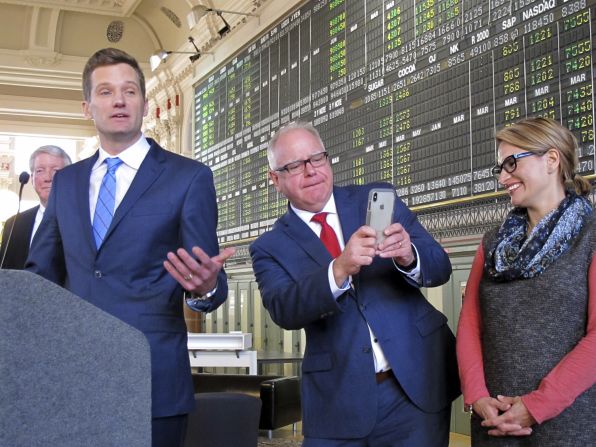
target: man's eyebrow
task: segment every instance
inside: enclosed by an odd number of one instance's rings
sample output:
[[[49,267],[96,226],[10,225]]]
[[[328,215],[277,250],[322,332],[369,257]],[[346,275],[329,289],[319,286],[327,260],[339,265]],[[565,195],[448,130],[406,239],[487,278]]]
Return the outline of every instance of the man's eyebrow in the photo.
[[[103,82],[98,84],[97,84],[95,88],[97,89],[98,88],[110,86],[114,86],[114,84],[110,82]],[[139,84],[133,81],[125,81],[126,86],[133,86],[139,89],[141,89],[140,88]]]

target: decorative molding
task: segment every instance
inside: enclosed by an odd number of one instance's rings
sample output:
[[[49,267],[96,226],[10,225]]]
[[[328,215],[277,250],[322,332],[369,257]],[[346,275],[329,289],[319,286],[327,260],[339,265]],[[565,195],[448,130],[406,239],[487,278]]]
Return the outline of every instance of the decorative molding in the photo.
[[[48,8],[55,8],[63,10],[73,11],[85,13],[108,15],[120,17],[127,17],[131,15],[139,4],[140,0],[3,0],[3,3],[15,4],[21,6],[26,6]]]
[[[180,18],[170,9],[164,6],[163,5],[160,9],[165,16],[178,28],[181,28],[182,24]]]
[[[25,60],[30,66],[44,68],[52,67],[62,62],[62,54],[55,52],[43,52],[27,51],[24,55]]]
[[[119,20],[110,22],[108,26],[106,32],[106,36],[109,42],[115,43],[120,41],[123,35],[124,29],[124,22]]]

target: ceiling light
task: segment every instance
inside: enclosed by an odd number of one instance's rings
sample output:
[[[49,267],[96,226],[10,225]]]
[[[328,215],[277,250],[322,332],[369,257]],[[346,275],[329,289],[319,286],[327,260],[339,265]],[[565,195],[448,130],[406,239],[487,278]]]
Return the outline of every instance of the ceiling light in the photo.
[[[191,10],[187,16],[187,21],[190,29],[194,28],[200,20],[206,15],[211,12],[213,12],[220,16],[223,21],[222,13],[234,14],[239,15],[250,16],[255,17],[259,17],[258,15],[254,14],[234,11],[222,10],[207,7],[203,5],[195,5]],[[224,22],[229,29],[229,26],[224,19]],[[220,36],[222,35],[220,30]]]
[[[230,32],[231,28],[228,22],[223,17],[221,12],[217,12],[216,14],[218,15],[223,22],[224,23],[224,27],[219,30],[218,33],[221,39],[222,38],[226,35],[226,34]]]
[[[200,58],[202,54],[213,54],[209,52],[204,52],[202,53],[196,45],[193,38],[189,37],[188,39],[195,49],[195,52],[175,51],[159,50],[152,55],[149,60],[151,71],[155,71],[162,62],[165,61],[170,54],[188,54],[192,55],[189,58],[191,62],[194,62]]]

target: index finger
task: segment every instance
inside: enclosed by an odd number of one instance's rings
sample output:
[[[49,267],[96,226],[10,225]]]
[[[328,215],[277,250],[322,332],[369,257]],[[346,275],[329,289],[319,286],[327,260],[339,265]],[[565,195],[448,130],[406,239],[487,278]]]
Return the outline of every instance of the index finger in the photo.
[[[402,232],[405,232],[405,229],[401,223],[397,222],[390,224],[384,231],[384,235],[388,236]]]
[[[376,231],[371,227],[367,225],[363,225],[355,232],[364,237],[376,237]]]
[[[204,264],[210,261],[211,258],[209,257],[205,251],[198,246],[193,246],[192,248],[192,252],[201,264]]]

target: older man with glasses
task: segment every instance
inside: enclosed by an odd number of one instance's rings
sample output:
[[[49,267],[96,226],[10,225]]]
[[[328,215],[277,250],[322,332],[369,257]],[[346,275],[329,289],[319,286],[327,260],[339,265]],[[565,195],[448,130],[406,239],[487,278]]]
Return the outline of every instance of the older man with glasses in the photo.
[[[385,240],[378,244],[375,230],[365,224],[369,191],[374,187],[394,188],[387,184],[339,187],[333,185],[333,174],[324,145],[316,129],[309,123],[295,121],[278,130],[268,146],[269,176],[276,189],[290,200],[288,210],[269,231],[258,238],[250,247],[254,270],[264,305],[276,323],[286,329],[306,329],[307,344],[302,367],[302,392],[304,447],[387,445],[429,447],[448,446],[450,403],[459,394],[453,337],[445,317],[426,301],[419,288],[444,284],[450,278],[451,266],[445,251],[418,222],[414,214],[396,196],[392,223],[384,230]]]

